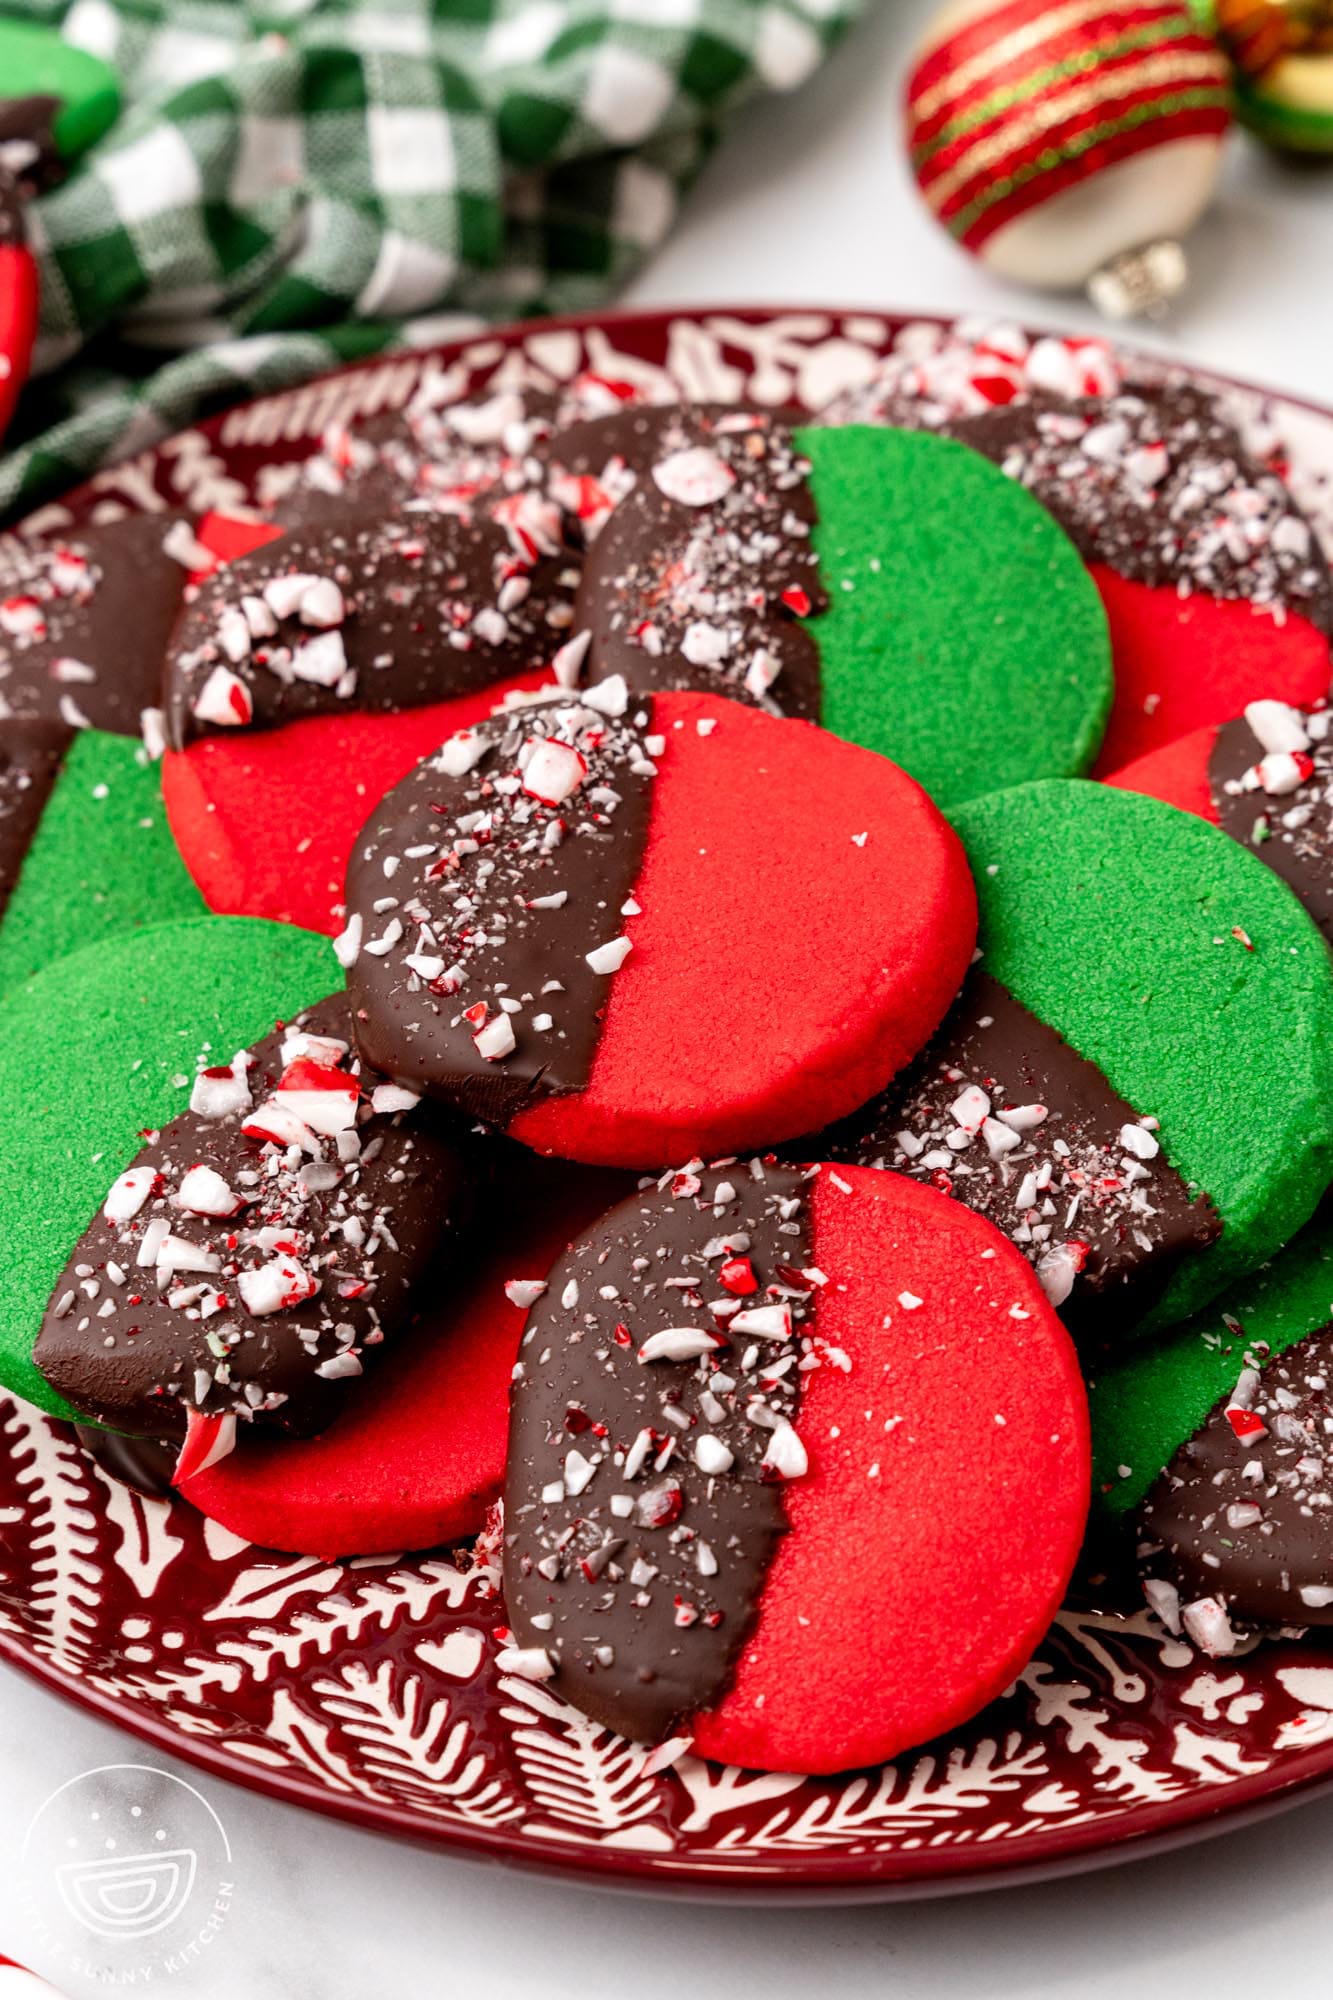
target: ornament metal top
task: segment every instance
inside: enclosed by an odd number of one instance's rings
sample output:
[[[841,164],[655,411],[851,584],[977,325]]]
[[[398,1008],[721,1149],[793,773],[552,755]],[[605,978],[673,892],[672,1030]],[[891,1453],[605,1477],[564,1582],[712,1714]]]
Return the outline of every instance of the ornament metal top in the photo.
[[[908,141],[916,179],[932,212],[959,242],[1001,277],[1051,289],[1086,287],[1100,308],[1116,318],[1159,309],[1184,285],[1187,269],[1179,241],[1197,221],[1214,191],[1232,111],[1231,76],[1223,53],[1185,0],[955,0],[936,21],[913,65],[907,84]]]

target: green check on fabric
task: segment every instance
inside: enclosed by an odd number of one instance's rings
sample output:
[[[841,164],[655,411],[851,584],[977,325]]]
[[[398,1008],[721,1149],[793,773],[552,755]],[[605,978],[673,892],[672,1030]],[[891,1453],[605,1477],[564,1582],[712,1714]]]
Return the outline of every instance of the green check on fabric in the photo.
[[[0,517],[19,514],[96,469],[222,406],[395,343],[470,331],[478,322],[591,309],[616,290],[669,231],[682,198],[732,111],[759,95],[797,88],[815,69],[866,0],[268,0],[0,0],[0,16],[45,23],[112,64],[121,78],[126,112],[60,186],[31,204],[28,227],[42,282],[37,367],[0,460]]]

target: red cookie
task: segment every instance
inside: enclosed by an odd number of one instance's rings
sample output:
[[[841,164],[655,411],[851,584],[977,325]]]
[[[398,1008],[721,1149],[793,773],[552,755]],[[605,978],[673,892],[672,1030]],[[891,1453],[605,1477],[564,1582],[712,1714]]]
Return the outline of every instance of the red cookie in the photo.
[[[1333,944],[1333,712],[1325,707],[1306,712],[1279,699],[1250,701],[1243,714],[1216,726],[1206,726],[1126,766],[1106,779],[1107,784],[1153,796],[1219,825],[1287,882]]]
[[[354,837],[371,804],[453,731],[481,719],[508,696],[549,682],[570,622],[573,572],[567,571],[558,509],[532,492],[499,499],[491,509],[411,512],[368,508],[361,493],[284,533],[270,525],[209,517],[202,536],[224,563],[203,581],[169,651],[165,694],[169,748],[161,773],[167,812],[184,860],[210,908],[221,913],[261,915],[332,934],[340,928],[343,877]]]
[[[1153,389],[1137,386],[1110,397],[1064,402],[1045,397],[956,422],[951,432],[991,458],[1045,503],[1081,550],[1108,613],[1117,691],[1095,774],[1109,773],[1204,724],[1222,722],[1262,695],[1304,705],[1324,698],[1329,690],[1333,599],[1324,555],[1278,472],[1255,458],[1217,400],[1193,385],[1175,384]]]
[[[953,1727],[996,1697],[1028,1660],[1058,1606],[1082,1538],[1090,1488],[1086,1404],[1074,1349],[1025,1260],[991,1225],[928,1187],[866,1168],[788,1168],[764,1161],[677,1174],[611,1212],[559,1262],[528,1324],[516,1379],[505,1501],[504,1578],[512,1641],[500,1664],[553,1686],[598,1722],[650,1743],[690,1735],[700,1755],[743,1766],[819,1773],[879,1762]]]
[[[317,1438],[280,1443],[246,1439],[229,1458],[182,1484],[183,1497],[231,1531],[263,1546],[327,1558],[427,1549],[478,1532],[501,1487],[505,1461],[510,1381],[528,1304],[556,1258],[608,1205],[628,1192],[626,1177],[545,1162],[507,1148],[505,1164],[488,1206],[493,1226],[483,1233],[472,1266],[336,1424]]]
[[[536,1150],[603,1165],[642,1166],[793,1137],[864,1101],[922,1045],[957,990],[975,942],[975,894],[958,839],[921,789],[893,764],[817,730],[710,696],[671,692],[630,701],[617,676],[585,695],[528,707],[453,738],[379,803],[358,841],[347,883],[348,929],[339,941],[365,1058],[387,1073],[506,1129]]]

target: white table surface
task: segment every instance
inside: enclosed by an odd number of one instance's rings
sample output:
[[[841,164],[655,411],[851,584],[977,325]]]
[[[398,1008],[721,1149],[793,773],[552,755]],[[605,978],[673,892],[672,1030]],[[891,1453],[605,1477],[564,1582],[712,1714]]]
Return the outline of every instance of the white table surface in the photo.
[[[226,1823],[235,1854],[236,1898],[226,1929],[195,1969],[172,1977],[161,1990],[213,2000],[453,2000],[655,1999],[701,1982],[711,1995],[770,2000],[836,1991],[842,2000],[869,1996],[1076,1996],[1081,2000],[1197,1994],[1223,2000],[1280,1985],[1286,2000],[1330,1992],[1327,1946],[1333,1930],[1333,1799],[1163,1859],[1051,1885],[910,1906],[826,1912],[748,1911],[651,1902],[546,1883],[398,1847],[204,1779],[203,1789]],[[1000,288],[935,230],[918,208],[899,149],[897,102],[907,52],[931,8],[920,0],[882,0],[877,13],[797,101],[754,109],[715,158],[675,237],[628,296],[631,304],[755,301],[989,311],[1090,330],[1100,323],[1075,300],[1044,300]],[[1333,173],[1292,170],[1238,144],[1218,204],[1191,241],[1195,275],[1188,301],[1151,342],[1195,360],[1316,398],[1333,394]],[[0,1948],[46,1972],[72,1996],[97,1990],[40,1948],[18,1889],[17,1851],[30,1816],[58,1784],[106,1762],[163,1759],[0,1668]]]

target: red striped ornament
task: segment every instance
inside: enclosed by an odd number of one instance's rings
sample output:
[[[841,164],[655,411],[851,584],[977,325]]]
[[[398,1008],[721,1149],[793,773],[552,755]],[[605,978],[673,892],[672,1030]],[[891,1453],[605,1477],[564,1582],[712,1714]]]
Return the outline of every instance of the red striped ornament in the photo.
[[[1089,284],[1120,258],[1174,241],[1193,226],[1213,193],[1232,107],[1229,65],[1184,0],[1147,0],[1132,6],[1109,0],[959,0],[937,20],[917,58],[907,84],[908,142],[915,175],[930,210],[955,238],[1001,277],[1056,288]],[[1159,279],[1180,260],[1159,254],[1154,262]]]

